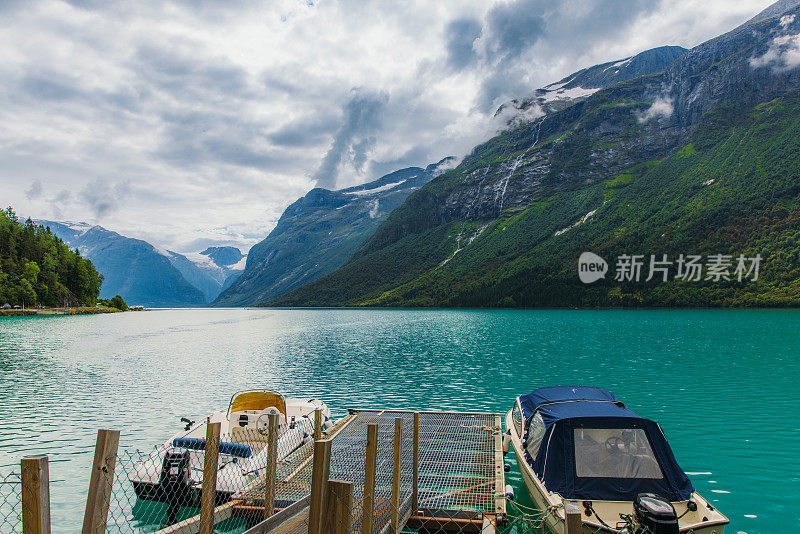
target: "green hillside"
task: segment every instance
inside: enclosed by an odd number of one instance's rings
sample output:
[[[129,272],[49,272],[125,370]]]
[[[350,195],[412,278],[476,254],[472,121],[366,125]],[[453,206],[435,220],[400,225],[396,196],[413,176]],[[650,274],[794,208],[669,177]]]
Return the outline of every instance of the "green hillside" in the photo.
[[[38,304],[46,306],[83,305],[93,306],[96,302],[103,279],[91,262],[70,249],[46,227],[36,226],[29,218],[25,223],[19,222],[12,209],[0,210],[0,304],[33,306]]]
[[[468,246],[442,265],[455,249],[455,236],[471,223],[454,222],[413,233],[350,262],[316,287],[312,284],[288,296],[279,304],[412,306],[794,306],[800,302],[800,94],[796,91],[742,113],[732,106],[722,106],[705,114],[690,136],[692,141],[665,158],[640,163],[587,187],[552,192],[521,211],[506,214],[491,224]],[[662,255],[697,254],[762,255],[759,281],[721,281],[615,282],[612,274],[587,287],[577,279],[577,258],[585,250],[593,251],[610,261],[622,254]],[[554,235],[594,210],[598,211],[587,221],[559,235]],[[433,189],[445,186],[446,179],[458,179],[456,172],[430,184]],[[392,217],[381,235],[393,234]],[[396,220],[408,222],[401,212]],[[414,209],[413,202],[400,209]]]

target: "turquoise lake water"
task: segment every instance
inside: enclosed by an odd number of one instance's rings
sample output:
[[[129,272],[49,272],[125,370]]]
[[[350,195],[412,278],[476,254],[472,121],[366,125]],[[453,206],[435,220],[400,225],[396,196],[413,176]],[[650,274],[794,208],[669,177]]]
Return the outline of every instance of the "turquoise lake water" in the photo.
[[[239,389],[268,386],[293,394],[322,397],[339,416],[351,407],[507,411],[516,396],[544,385],[567,384],[597,385],[611,390],[637,412],[661,423],[679,462],[698,490],[732,520],[726,532],[769,533],[797,531],[800,523],[800,311],[694,310],[600,311],[553,310],[507,311],[447,310],[170,310],[94,316],[0,318],[0,475],[15,469],[22,455],[38,453],[50,454],[54,533],[79,531],[96,433],[100,426],[122,430],[121,446],[151,448],[180,429],[179,417],[199,418],[227,406],[231,393]],[[526,500],[517,472],[508,475],[520,499]]]

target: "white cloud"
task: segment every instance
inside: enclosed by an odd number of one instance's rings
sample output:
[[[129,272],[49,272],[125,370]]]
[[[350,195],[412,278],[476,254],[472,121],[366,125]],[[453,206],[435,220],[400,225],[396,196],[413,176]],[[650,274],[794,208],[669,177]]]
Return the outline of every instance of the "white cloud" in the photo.
[[[639,118],[639,122],[646,122],[652,119],[657,118],[670,118],[674,110],[673,99],[666,97],[658,97],[654,102]]]
[[[317,3],[295,0],[212,2],[208,1],[68,2],[57,0],[34,0],[4,5],[0,24],[0,189],[20,213],[88,221],[186,253],[213,244],[234,244],[245,249],[268,234],[285,207],[308,191],[338,137],[347,140],[334,171],[337,187],[356,184],[404,166],[425,165],[450,154],[461,155],[496,131],[498,124],[491,119],[497,103],[553,81],[580,68],[664,44],[691,46],[736,26],[770,3],[766,0],[705,0],[617,1],[476,0],[384,2],[333,0]],[[348,136],[348,104],[356,87],[364,94],[382,95],[376,121]],[[41,195],[30,187],[37,181],[43,185]],[[113,188],[129,182],[128,192]]]
[[[43,190],[42,182],[36,178],[31,184],[30,188],[26,191],[25,195],[28,200],[34,200],[38,199],[42,196]]]
[[[773,39],[769,48],[765,53],[750,60],[750,64],[755,68],[762,67],[771,67],[777,71],[783,71],[792,69],[800,65],[800,34],[795,35],[787,35],[777,36]]]

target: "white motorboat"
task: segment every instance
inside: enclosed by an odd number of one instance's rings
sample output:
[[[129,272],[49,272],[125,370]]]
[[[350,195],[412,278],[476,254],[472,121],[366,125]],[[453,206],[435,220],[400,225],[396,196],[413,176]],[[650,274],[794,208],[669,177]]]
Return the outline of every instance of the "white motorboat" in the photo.
[[[246,390],[233,394],[226,412],[214,412],[203,422],[197,423],[184,418],[185,428],[170,438],[151,455],[136,465],[129,477],[138,498],[169,503],[176,513],[179,506],[199,506],[202,485],[207,423],[221,423],[216,494],[217,504],[228,500],[232,494],[245,488],[265,472],[266,466],[268,423],[270,414],[277,414],[279,422],[277,456],[279,462],[313,439],[315,410],[321,410],[323,431],[333,426],[327,405],[319,399],[287,398],[273,390]]]

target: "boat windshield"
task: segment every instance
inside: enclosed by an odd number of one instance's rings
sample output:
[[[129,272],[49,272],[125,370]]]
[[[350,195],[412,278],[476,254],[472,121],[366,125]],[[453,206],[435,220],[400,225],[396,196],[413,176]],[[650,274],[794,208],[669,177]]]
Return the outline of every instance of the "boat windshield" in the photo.
[[[260,411],[270,407],[276,407],[281,414],[286,414],[286,406],[284,397],[279,393],[267,390],[255,390],[253,391],[245,391],[235,394],[231,399],[228,411],[229,415],[235,412],[247,410]]]
[[[663,478],[663,474],[646,435],[644,429],[628,428],[621,429],[613,428],[576,428],[574,432],[575,460],[576,476],[581,477],[659,479]]]
[[[526,450],[532,460],[535,460],[542,442],[546,429],[544,422],[540,414],[537,413],[531,420],[528,429]]]

